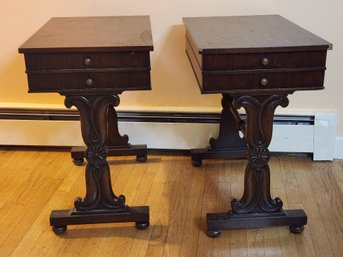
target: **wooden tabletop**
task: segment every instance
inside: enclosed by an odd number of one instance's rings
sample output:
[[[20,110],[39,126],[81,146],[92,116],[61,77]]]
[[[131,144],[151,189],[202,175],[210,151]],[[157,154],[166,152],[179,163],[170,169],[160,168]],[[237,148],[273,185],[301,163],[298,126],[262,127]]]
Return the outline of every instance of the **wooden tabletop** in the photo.
[[[226,53],[243,52],[247,53],[258,52],[283,51],[324,50],[331,48],[331,44],[323,39],[300,27],[286,19],[278,15],[259,15],[257,16],[241,16],[219,17],[189,17],[183,18],[189,40],[192,40],[198,48],[199,53]]]
[[[52,18],[40,29],[19,48],[19,53],[33,53],[56,52],[71,52],[92,51],[96,52],[113,51],[153,51],[153,46],[150,21],[149,16],[117,16],[113,17],[64,17]]]

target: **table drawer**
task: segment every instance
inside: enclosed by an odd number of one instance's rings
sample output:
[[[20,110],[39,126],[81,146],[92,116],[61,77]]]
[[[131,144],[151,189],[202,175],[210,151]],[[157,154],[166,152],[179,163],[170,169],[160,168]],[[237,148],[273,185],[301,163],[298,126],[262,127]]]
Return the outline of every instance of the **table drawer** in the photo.
[[[131,70],[129,71],[86,72],[54,73],[45,72],[41,73],[28,73],[29,92],[66,92],[72,90],[82,90],[83,92],[99,90],[100,91],[112,91],[120,93],[125,90],[151,90],[150,75],[150,71],[139,70],[135,71]]]
[[[259,90],[261,91],[268,90],[268,92],[279,91],[290,91],[310,89],[323,89],[324,75],[325,69],[321,70],[298,71],[286,72],[266,72],[248,73],[244,72],[227,74],[223,73],[202,73],[202,81],[201,85],[203,93],[229,92],[230,91],[235,92],[247,90]]]
[[[326,57],[326,51],[309,51],[305,52],[289,52],[267,53],[252,53],[222,54],[206,54],[202,55],[202,70],[235,70],[258,69],[292,68],[313,67],[325,67]]]
[[[48,70],[71,69],[81,69],[104,68],[116,68],[120,67],[127,68],[135,68],[150,67],[150,63],[149,52],[143,52],[101,52],[79,53],[53,53],[25,54],[25,58],[26,66],[27,71]]]

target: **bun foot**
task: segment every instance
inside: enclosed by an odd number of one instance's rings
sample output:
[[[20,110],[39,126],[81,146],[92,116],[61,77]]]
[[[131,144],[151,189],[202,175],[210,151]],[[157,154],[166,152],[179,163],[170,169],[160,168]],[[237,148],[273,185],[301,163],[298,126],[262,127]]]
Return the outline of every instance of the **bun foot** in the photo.
[[[81,166],[84,162],[84,158],[79,158],[81,159],[73,159],[73,163],[77,166]]]
[[[293,225],[289,226],[289,229],[291,233],[298,234],[302,233],[304,230],[304,225],[296,226],[297,225]]]
[[[221,230],[208,230],[207,233],[208,236],[214,238],[215,238],[221,235]]]
[[[141,162],[146,162],[147,160],[147,156],[145,155],[139,156],[141,155],[137,155],[136,157],[136,161]]]
[[[67,231],[67,226],[53,226],[52,228],[53,232],[57,235],[61,235],[61,234],[65,233],[66,229]]]
[[[192,159],[192,165],[195,167],[200,167],[202,164],[202,160],[200,159]]]
[[[144,230],[148,228],[150,224],[148,223],[150,222],[136,222],[135,225],[138,230]]]

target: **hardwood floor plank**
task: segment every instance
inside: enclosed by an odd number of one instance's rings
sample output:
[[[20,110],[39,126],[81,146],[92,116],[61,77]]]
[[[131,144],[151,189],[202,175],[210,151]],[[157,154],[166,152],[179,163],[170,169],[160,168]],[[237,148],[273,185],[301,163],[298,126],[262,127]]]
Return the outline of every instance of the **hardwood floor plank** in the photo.
[[[189,195],[191,187],[189,185],[192,181],[194,172],[191,168],[191,164],[188,157],[179,157],[180,159],[175,167],[179,174],[177,176],[179,180],[175,180],[173,184],[172,183],[169,191],[168,189],[169,195],[170,208],[169,211],[169,218],[168,231],[166,239],[166,244],[164,248],[162,256],[166,257],[173,256],[179,256],[181,241],[182,243],[182,237],[184,230],[184,225],[186,221],[186,212],[189,199],[188,195]]]
[[[149,157],[149,160],[146,164],[144,175],[141,181],[134,198],[132,202],[136,205],[148,205],[150,209],[150,223],[154,224],[156,217],[155,213],[157,212],[158,206],[161,200],[161,195],[159,190],[163,191],[164,187],[163,186],[161,190],[160,183],[154,183],[156,175],[158,172],[161,159],[158,157]],[[150,225],[149,228],[145,230],[137,230],[136,236],[134,239],[133,244],[130,250],[129,256],[136,257],[144,257],[146,254],[149,245],[149,241],[151,237],[152,230]]]
[[[85,194],[84,181],[84,166],[80,167],[74,166],[68,152],[56,151],[0,151],[0,257],[47,256],[82,256],[107,257],[111,256],[150,257],[185,257],[204,256],[209,257],[264,256],[321,257],[340,256],[343,251],[343,196],[342,192],[343,178],[343,161],[323,162],[315,162],[299,156],[276,155],[270,160],[271,174],[271,193],[273,197],[280,196],[284,202],[285,209],[294,208],[304,208],[308,216],[308,224],[302,234],[296,235],[290,233],[287,227],[279,227],[223,231],[219,238],[209,238],[206,234],[205,216],[209,212],[223,212],[229,210],[231,199],[242,197],[244,172],[246,160],[206,160],[200,168],[192,167],[190,157],[168,156],[150,156],[147,163],[136,163],[134,156],[109,157],[113,191],[117,194],[125,194],[129,205],[149,205],[151,226],[146,230],[137,231],[133,223],[122,223],[68,226],[67,232],[59,237],[53,233],[49,224],[49,216],[52,209],[68,209],[72,207],[74,198]]]
[[[73,166],[73,164],[69,163],[66,165],[70,168],[65,170],[65,179],[55,191],[55,192],[50,199],[46,201],[46,205],[42,208],[39,214],[11,256],[24,256],[29,254],[33,251],[34,252],[40,252],[40,248],[46,248],[46,246],[51,244],[48,242],[53,242],[53,245],[58,244],[61,248],[52,248],[57,251],[50,251],[51,256],[58,256],[63,249],[64,243],[61,246],[60,243],[65,242],[63,239],[58,237],[53,233],[49,224],[49,218],[51,210],[56,209],[65,209],[66,207],[70,207],[71,196],[76,196],[74,191],[67,190],[67,188],[71,188],[69,189],[77,188],[78,191],[79,181],[82,174],[78,172],[78,168]],[[54,241],[46,241],[40,239],[43,233],[50,233],[49,238]],[[69,230],[68,233],[69,236]]]
[[[161,200],[158,209],[158,213],[154,215],[155,223],[151,224],[151,236],[149,244],[146,253],[146,257],[153,256],[162,256],[164,251],[167,240],[170,218],[171,200],[174,198],[171,198],[172,193],[171,189],[176,182],[180,173],[180,169],[177,168],[177,157],[173,156],[162,156],[158,174],[156,175],[154,183],[160,184],[160,186],[164,190],[160,192],[161,196]]]
[[[203,203],[202,207],[201,220],[199,229],[200,229],[198,240],[198,244],[196,248],[198,257],[209,257],[214,256],[214,239],[207,236],[207,231],[206,220],[205,218],[207,213],[215,212],[217,210],[218,188],[218,182],[219,172],[220,168],[218,164],[215,160],[207,160],[205,164],[200,168],[205,170],[205,181],[203,197]]]
[[[342,194],[343,194],[343,160],[337,160],[332,163],[333,175],[335,179],[337,184],[339,187]]]
[[[343,215],[343,202],[339,199],[342,195],[341,191],[334,176],[333,172],[332,165],[329,166],[322,162],[314,164],[315,168],[312,172],[311,180],[312,182],[312,190],[317,192],[317,195],[315,198],[319,207],[319,211],[325,227],[331,248],[334,253],[339,252],[343,253],[343,225],[342,221]],[[319,186],[314,187],[315,183]],[[319,189],[321,194],[318,194]]]
[[[312,180],[314,166],[313,166],[311,161],[307,160],[292,160],[294,167],[296,177],[299,188],[301,196],[302,201],[302,205],[308,217],[308,225],[305,226],[305,230],[308,230],[310,233],[316,255],[317,256],[323,256],[327,257],[334,256],[334,254],[331,248],[329,240],[324,223],[321,217],[320,212],[321,207],[316,204],[316,199],[320,194],[320,190],[319,186],[316,181]]]
[[[280,167],[278,170],[281,174],[284,182],[284,188],[286,192],[287,202],[289,209],[304,209],[302,202],[302,195],[300,189],[302,185],[298,183],[296,176],[296,172],[303,172],[302,170],[294,168],[294,163],[298,161],[303,161],[303,159],[298,157],[298,158],[289,156],[288,159],[290,161],[280,161],[280,158],[278,158]],[[310,231],[309,232],[306,228],[301,237],[294,235],[297,247],[298,255],[301,256],[314,256],[316,255]]]
[[[193,177],[190,190],[188,203],[186,213],[186,220],[183,231],[182,240],[180,247],[180,257],[188,257],[197,256],[197,248],[199,233],[201,233],[200,228],[202,221],[205,218],[202,216],[203,196],[205,180],[205,175],[204,171],[196,167],[192,167]]]
[[[8,256],[15,250],[26,234],[29,231],[44,207],[51,198],[63,180],[59,179],[53,179],[45,170],[45,166],[41,165],[47,162],[38,163],[34,168],[36,175],[31,174],[26,179],[21,188],[9,201],[13,201],[18,208],[15,210],[18,216],[10,226],[12,229],[7,231],[6,239],[3,242],[1,246],[7,250],[1,252],[4,256]],[[40,235],[41,231],[33,237],[37,237]]]
[[[278,227],[273,227],[269,228],[264,228],[263,230],[264,246],[264,251],[265,257],[281,257],[282,255],[281,251],[279,238],[278,233]]]

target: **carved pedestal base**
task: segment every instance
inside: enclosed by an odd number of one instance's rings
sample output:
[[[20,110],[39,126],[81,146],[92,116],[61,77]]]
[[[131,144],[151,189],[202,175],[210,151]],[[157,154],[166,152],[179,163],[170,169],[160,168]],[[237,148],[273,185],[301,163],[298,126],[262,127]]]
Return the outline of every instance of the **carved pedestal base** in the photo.
[[[75,209],[67,210],[58,210],[52,211],[50,218],[50,224],[53,228],[53,231],[57,234],[61,234],[65,232],[68,225],[87,224],[107,223],[122,222],[135,222],[136,228],[139,229],[144,229],[148,228],[149,224],[149,206],[139,206],[137,207],[127,207],[122,210],[116,210],[112,211],[104,210],[95,210],[86,212],[84,211],[76,211]]]
[[[108,151],[106,145],[108,138],[108,124],[107,119],[109,109],[113,108],[119,104],[119,97],[116,95],[87,95],[83,96],[75,95],[66,95],[65,105],[69,108],[74,105],[79,110],[81,126],[82,136],[87,148],[84,155],[87,160],[87,165],[85,170],[86,188],[86,194],[84,198],[77,197],[74,202],[74,208],[70,210],[52,211],[50,218],[50,223],[53,229],[56,234],[61,234],[66,231],[67,225],[76,224],[86,224],[114,222],[135,222],[138,229],[146,229],[149,225],[149,206],[128,207],[125,203],[125,196],[121,195],[118,196],[113,193],[110,173],[110,169],[106,159]],[[128,136],[116,137],[118,145],[123,145],[127,144]]]
[[[303,210],[282,210],[283,203],[281,199],[277,197],[273,199],[270,193],[270,171],[268,163],[270,158],[268,147],[271,142],[274,112],[277,106],[287,107],[288,103],[287,95],[259,95],[257,96],[237,96],[233,97],[232,105],[237,110],[231,109],[235,118],[239,117],[235,112],[240,108],[244,108],[246,112],[246,122],[240,122],[240,128],[244,134],[248,145],[247,153],[248,159],[248,163],[245,170],[244,181],[244,190],[243,195],[240,200],[232,199],[231,206],[232,210],[226,213],[211,213],[207,214],[208,235],[212,237],[219,236],[222,229],[230,229],[275,226],[289,226],[292,233],[301,233],[307,223],[307,216]]]
[[[212,237],[220,236],[221,230],[230,229],[255,228],[261,227],[278,226],[289,226],[291,233],[301,233],[307,223],[307,216],[303,210],[287,210],[274,213],[259,213],[237,214],[231,211],[226,213],[207,213],[207,221],[208,235]]]
[[[120,135],[118,128],[118,121],[117,114],[115,109],[112,105],[108,107],[106,123],[107,123],[107,133],[106,144],[108,151],[107,156],[124,156],[135,155],[137,161],[141,162],[145,162],[147,159],[147,145],[132,145],[128,143],[129,139],[127,135]],[[79,146],[71,148],[71,156],[75,165],[82,165],[84,162],[86,147]]]
[[[220,123],[219,135],[217,139],[212,138],[209,140],[210,146],[206,148],[198,149],[191,149],[191,153],[192,163],[195,166],[201,166],[203,159],[235,159],[246,158],[247,145],[245,140],[239,136],[239,124],[237,124],[237,119],[233,116],[232,107],[232,96],[223,93],[222,104],[222,108]]]

